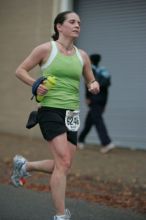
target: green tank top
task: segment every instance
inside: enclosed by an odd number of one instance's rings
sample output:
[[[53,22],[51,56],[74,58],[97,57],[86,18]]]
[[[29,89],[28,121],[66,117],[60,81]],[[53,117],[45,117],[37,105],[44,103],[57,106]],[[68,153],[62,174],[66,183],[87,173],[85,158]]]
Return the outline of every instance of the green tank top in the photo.
[[[51,42],[52,46],[52,49],[49,58],[46,63],[41,66],[42,74],[42,75],[46,77],[51,76],[55,76],[56,78],[56,82],[55,86],[48,90],[47,94],[46,94],[41,102],[41,106],[58,108],[74,110],[79,109],[79,95],[80,79],[82,74],[83,66],[83,62],[80,54],[77,48],[75,46],[75,50],[76,52],[74,55],[70,56],[66,56],[59,52],[55,42],[53,41]]]

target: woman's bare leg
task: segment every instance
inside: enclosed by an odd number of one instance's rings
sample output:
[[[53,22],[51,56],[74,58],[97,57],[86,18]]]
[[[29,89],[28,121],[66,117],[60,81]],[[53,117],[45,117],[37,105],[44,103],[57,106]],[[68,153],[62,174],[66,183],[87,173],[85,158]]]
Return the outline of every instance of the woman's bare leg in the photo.
[[[66,134],[61,134],[55,138],[50,142],[49,143],[52,154],[53,154],[55,163],[53,172],[50,180],[51,192],[53,201],[56,209],[57,215],[62,215],[64,214],[65,206],[65,202],[66,182],[66,178],[67,174],[70,169],[75,151],[76,150],[76,146],[68,142],[67,139]]]
[[[49,173],[49,174],[53,172],[54,166],[54,160],[43,160],[41,161],[27,162],[26,165],[26,170],[29,172],[34,171],[38,171],[42,172]]]
[[[65,133],[55,137],[52,141],[48,141],[49,147],[54,158],[54,160],[44,160],[40,161],[28,162],[26,164],[26,171],[30,172],[33,171],[39,171],[51,174],[50,184],[52,197],[53,202],[56,209],[57,215],[62,215],[64,214],[65,206],[65,202],[66,182],[66,177],[71,167],[72,161],[76,150],[76,146],[67,141],[66,133]]]

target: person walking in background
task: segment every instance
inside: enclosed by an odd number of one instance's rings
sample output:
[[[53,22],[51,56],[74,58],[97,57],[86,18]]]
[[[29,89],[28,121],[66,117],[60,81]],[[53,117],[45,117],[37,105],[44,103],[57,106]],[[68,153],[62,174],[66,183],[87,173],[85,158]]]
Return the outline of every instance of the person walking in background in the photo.
[[[93,72],[95,77],[98,81],[100,85],[100,92],[97,94],[90,94],[86,86],[86,102],[89,108],[89,110],[87,113],[85,120],[84,127],[79,136],[78,142],[79,140],[78,146],[80,149],[84,149],[85,139],[94,124],[95,127],[98,135],[101,142],[102,147],[101,149],[101,153],[106,153],[113,149],[115,146],[113,142],[112,142],[107,130],[103,117],[107,103],[108,99],[108,91],[109,87],[111,84],[111,78],[110,74],[106,68],[104,67],[100,67],[99,64],[101,60],[101,55],[99,54],[93,54],[89,56],[91,57],[90,58]]]
[[[79,88],[81,76],[83,75],[87,84],[88,89],[91,93],[96,94],[99,92],[99,84],[95,78],[92,70],[90,60],[86,52],[77,48],[74,44],[74,40],[79,36],[80,30],[80,17],[74,12],[68,10],[57,15],[54,21],[54,30],[53,41],[42,44],[35,48],[30,54],[19,66],[16,71],[16,76],[27,85],[32,86],[33,95],[40,99],[40,106],[38,110],[37,118],[43,137],[48,143],[49,148],[53,157],[52,161],[48,159],[40,161],[29,161],[21,155],[16,155],[13,159],[13,170],[11,178],[12,184],[17,187],[21,186],[21,179],[29,176],[31,171],[39,171],[50,174],[50,185],[52,198],[56,211],[56,215],[52,218],[55,220],[68,220],[72,218],[69,211],[65,206],[66,178],[72,164],[77,145],[77,133],[80,124],[79,113]],[[42,77],[36,80],[30,76],[29,72],[37,65],[39,65],[41,69],[43,78]],[[46,87],[44,83],[47,77],[55,77],[55,84],[49,88]],[[39,96],[43,96],[41,100]]]

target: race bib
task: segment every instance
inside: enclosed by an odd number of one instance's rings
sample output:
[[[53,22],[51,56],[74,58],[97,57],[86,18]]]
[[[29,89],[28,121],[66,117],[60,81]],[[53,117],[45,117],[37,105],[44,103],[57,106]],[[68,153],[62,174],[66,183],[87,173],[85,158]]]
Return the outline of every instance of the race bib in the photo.
[[[78,130],[80,126],[80,122],[79,111],[77,110],[73,111],[69,110],[66,111],[65,121],[66,127],[67,127],[69,131],[78,131]]]

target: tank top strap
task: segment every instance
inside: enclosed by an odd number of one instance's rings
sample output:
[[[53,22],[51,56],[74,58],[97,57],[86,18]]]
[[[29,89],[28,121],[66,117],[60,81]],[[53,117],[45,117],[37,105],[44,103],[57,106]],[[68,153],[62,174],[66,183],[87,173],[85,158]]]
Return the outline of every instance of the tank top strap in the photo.
[[[52,46],[50,55],[47,60],[41,67],[42,70],[46,69],[52,62],[57,54],[58,51],[55,41],[51,41],[50,44],[51,42],[51,48]]]
[[[74,47],[76,51],[77,56],[79,59],[83,67],[84,63],[83,59],[79,50],[75,45]]]

